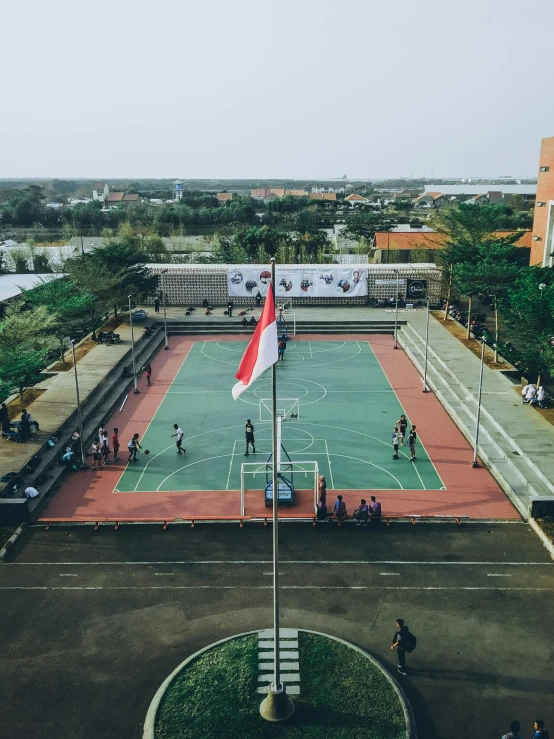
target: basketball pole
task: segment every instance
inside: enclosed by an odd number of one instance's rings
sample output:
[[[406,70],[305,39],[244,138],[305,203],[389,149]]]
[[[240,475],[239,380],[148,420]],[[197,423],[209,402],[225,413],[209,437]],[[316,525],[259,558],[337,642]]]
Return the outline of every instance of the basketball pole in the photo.
[[[278,570],[279,566],[278,547],[278,490],[277,463],[278,453],[276,373],[276,362],[272,366],[272,463],[273,511],[273,601],[274,643],[274,678],[268,689],[268,693],[260,705],[260,714],[266,720],[273,722],[280,722],[289,718],[294,713],[295,705],[286,693],[286,688],[280,679],[280,651],[279,604]],[[271,259],[271,279],[274,305],[275,307],[275,258]]]

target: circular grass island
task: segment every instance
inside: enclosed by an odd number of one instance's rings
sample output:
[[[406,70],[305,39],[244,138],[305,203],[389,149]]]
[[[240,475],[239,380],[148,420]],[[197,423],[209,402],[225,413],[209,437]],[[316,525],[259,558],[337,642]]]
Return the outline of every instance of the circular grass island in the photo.
[[[416,735],[410,706],[398,685],[377,661],[358,648],[343,641],[322,634],[298,630],[300,694],[291,696],[297,708],[292,717],[284,723],[269,723],[260,716],[259,707],[264,696],[259,693],[258,632],[240,635],[217,643],[190,657],[167,678],[152,702],[144,726],[144,739],[220,739],[225,736],[246,739],[263,739],[277,737],[289,739],[415,739]]]

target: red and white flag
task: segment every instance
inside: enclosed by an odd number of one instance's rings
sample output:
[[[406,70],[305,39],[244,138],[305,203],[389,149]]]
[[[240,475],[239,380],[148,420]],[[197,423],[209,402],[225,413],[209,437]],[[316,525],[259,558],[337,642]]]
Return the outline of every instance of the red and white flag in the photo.
[[[240,396],[242,392],[252,385],[263,372],[278,361],[277,326],[272,288],[269,284],[263,311],[254,333],[253,337],[244,354],[238,370],[235,376],[239,381],[232,387],[232,395],[235,400]]]

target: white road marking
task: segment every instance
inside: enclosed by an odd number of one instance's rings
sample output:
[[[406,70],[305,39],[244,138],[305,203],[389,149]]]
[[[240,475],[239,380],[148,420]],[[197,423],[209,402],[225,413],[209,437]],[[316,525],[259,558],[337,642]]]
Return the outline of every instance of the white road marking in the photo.
[[[79,575],[76,573],[60,573],[59,576],[62,577],[69,577],[74,576],[72,577],[76,577]]]
[[[510,577],[513,575],[509,574],[493,573],[487,573],[487,576],[492,577]]]
[[[172,576],[176,574],[172,572],[170,572],[166,573],[162,572],[157,572],[156,571],[155,576]]]
[[[400,573],[388,572],[380,572],[382,573],[378,573],[382,576],[400,576]]]
[[[280,565],[300,565],[304,564],[315,565],[342,565],[346,564],[357,565],[409,565],[416,566],[420,565],[463,566],[544,566],[549,567],[554,566],[554,561],[537,562],[509,561],[420,561],[398,560],[286,560],[280,559]],[[239,564],[250,565],[265,565],[272,564],[272,560],[180,560],[176,561],[97,561],[87,562],[83,561],[71,562],[66,561],[58,562],[5,562],[0,570],[12,566],[107,566],[120,565],[125,566],[158,565],[235,565]]]
[[[120,590],[124,591],[165,590],[273,590],[273,585],[260,586],[246,585],[193,585],[187,586],[176,585],[172,586],[35,586],[0,586],[0,591],[61,591],[66,590],[75,591],[92,590],[113,591]],[[539,592],[554,592],[554,588],[520,587],[500,587],[464,586],[460,587],[450,586],[343,586],[317,585],[284,585],[279,588],[285,590],[354,590],[377,591],[389,590],[396,591],[400,590],[411,591],[516,591]]]

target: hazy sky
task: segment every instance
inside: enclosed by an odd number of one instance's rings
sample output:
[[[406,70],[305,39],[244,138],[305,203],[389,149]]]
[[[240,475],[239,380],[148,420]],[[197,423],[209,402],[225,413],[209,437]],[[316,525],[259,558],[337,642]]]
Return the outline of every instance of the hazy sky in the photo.
[[[304,178],[420,176],[476,175],[536,175],[541,137],[554,135],[554,53],[553,49],[554,3],[550,0],[423,0],[281,0],[277,2],[242,0],[111,0],[107,3],[58,0],[2,3],[2,99],[0,122],[0,177],[53,176],[61,177]]]

